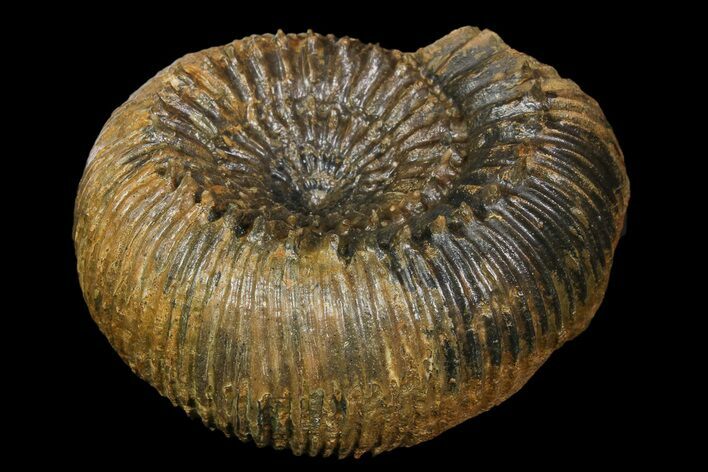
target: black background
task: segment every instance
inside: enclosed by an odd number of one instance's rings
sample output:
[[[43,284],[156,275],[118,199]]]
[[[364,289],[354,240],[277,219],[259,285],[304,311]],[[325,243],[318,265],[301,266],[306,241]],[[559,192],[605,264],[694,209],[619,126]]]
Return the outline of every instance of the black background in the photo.
[[[47,164],[53,185],[49,227],[55,232],[58,277],[49,300],[53,314],[45,329],[51,333],[50,356],[40,400],[35,403],[38,450],[59,462],[114,464],[196,465],[234,469],[277,464],[289,466],[443,466],[456,462],[465,467],[556,467],[592,464],[615,466],[620,461],[631,464],[658,456],[662,449],[645,443],[658,433],[653,428],[646,374],[654,361],[639,344],[644,343],[644,311],[636,302],[644,297],[642,255],[647,243],[643,236],[642,202],[645,189],[642,161],[648,150],[646,130],[640,123],[649,110],[638,79],[646,68],[647,49],[642,35],[652,26],[635,11],[626,15],[582,6],[498,7],[496,12],[483,12],[478,5],[463,7],[410,7],[405,11],[384,15],[379,8],[343,3],[308,9],[303,3],[298,13],[267,5],[257,13],[242,7],[211,7],[199,5],[164,7],[153,16],[142,7],[126,11],[107,11],[88,19],[85,11],[63,11],[41,48],[40,60],[55,64],[50,108],[61,114],[53,121],[63,155]],[[622,146],[632,187],[627,232],[618,247],[606,297],[588,331],[556,352],[522,390],[500,406],[418,446],[354,460],[295,457],[289,452],[258,448],[209,430],[170,404],[122,363],[90,318],[77,281],[71,233],[73,202],[89,149],[111,112],[155,73],[184,54],[257,33],[306,30],[352,37],[409,52],[435,41],[453,29],[468,24],[488,28],[498,33],[509,45],[555,67],[563,77],[571,78],[600,103]]]

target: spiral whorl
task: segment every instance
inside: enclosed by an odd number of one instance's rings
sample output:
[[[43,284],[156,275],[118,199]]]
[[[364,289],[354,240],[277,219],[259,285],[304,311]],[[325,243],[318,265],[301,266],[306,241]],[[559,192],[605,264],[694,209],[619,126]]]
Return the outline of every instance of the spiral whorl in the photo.
[[[110,117],[90,154],[76,201],[74,235],[81,285],[94,320],[130,367],[176,404],[227,434],[299,453],[357,455],[417,444],[497,404],[519,389],[553,351],[585,328],[602,300],[630,193],[620,148],[597,103],[550,67],[506,46],[495,33],[467,26],[414,53],[402,53],[344,38],[312,34],[254,36],[183,57],[151,79]]]

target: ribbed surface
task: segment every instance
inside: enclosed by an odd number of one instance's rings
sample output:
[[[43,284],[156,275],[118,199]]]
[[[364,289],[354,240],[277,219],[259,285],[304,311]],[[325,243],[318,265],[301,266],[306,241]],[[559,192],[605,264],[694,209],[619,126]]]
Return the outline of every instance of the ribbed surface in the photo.
[[[146,84],[112,115],[93,148],[77,197],[74,235],[82,287],[93,317],[119,353],[137,373],[174,402],[226,433],[300,454],[359,454],[416,444],[502,401],[520,387],[554,349],[584,329],[601,301],[629,195],[621,152],[600,108],[573,83],[559,78],[553,69],[509,48],[492,32],[463,27],[414,55],[316,34],[257,36],[183,57]]]

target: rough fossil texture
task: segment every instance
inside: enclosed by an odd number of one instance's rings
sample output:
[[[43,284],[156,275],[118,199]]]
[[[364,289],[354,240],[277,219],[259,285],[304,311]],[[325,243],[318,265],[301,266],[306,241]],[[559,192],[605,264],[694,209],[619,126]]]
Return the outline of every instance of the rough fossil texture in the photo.
[[[175,403],[213,427],[244,440],[313,455],[376,453],[421,442],[499,403],[519,389],[553,351],[586,328],[604,293],[630,193],[621,151],[598,105],[572,82],[558,77],[554,69],[508,47],[494,32],[465,27],[414,53],[403,53],[349,39],[314,34],[254,36],[183,57],[151,79],[110,116],[90,155],[76,200],[74,236],[81,285],[93,318],[122,358],[142,377]]]

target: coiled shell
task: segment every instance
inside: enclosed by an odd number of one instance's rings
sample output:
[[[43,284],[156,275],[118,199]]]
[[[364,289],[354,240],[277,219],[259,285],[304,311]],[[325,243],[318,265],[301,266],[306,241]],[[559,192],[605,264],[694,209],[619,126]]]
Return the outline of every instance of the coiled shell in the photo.
[[[94,320],[130,368],[175,403],[223,432],[257,443],[314,455],[375,453],[422,442],[500,402],[519,389],[552,352],[586,327],[602,299],[630,193],[620,148],[598,105],[573,83],[560,78],[552,68],[506,46],[494,32],[465,27],[414,53],[402,53],[348,39],[314,34],[254,36],[183,57],[149,81],[110,117],[90,154],[76,200],[74,235],[81,285]]]

